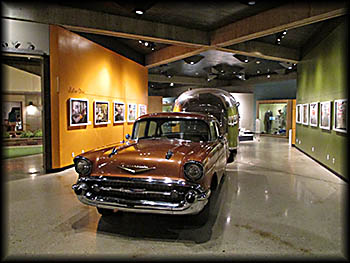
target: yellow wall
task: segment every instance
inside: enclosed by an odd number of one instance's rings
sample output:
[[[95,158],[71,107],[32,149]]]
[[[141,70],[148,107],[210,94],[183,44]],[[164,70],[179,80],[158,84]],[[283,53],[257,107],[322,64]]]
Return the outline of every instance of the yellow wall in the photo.
[[[126,133],[131,133],[133,123],[113,124],[113,100],[124,102],[127,109],[127,103],[148,104],[148,73],[145,67],[134,62],[76,34],[57,26],[50,26],[50,63],[52,134],[52,168],[60,168],[73,164],[72,153],[77,154],[108,144],[123,140]],[[90,125],[74,127],[69,127],[69,98],[83,98],[89,100],[89,117]],[[110,124],[95,126],[93,115],[93,100],[102,100],[110,102],[109,115]]]

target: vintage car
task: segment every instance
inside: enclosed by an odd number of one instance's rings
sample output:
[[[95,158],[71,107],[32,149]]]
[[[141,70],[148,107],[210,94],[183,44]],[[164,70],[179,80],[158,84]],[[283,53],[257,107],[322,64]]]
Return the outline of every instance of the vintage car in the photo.
[[[85,204],[97,207],[98,212],[103,215],[107,215],[116,210],[135,212],[171,214],[195,214],[202,213],[207,204],[212,191],[216,189],[225,171],[229,153],[227,139],[219,133],[219,123],[215,117],[200,113],[166,112],[143,115],[137,119],[133,126],[132,136],[126,135],[127,141],[86,152],[74,158],[75,169],[79,176],[78,180],[72,187],[79,200]]]

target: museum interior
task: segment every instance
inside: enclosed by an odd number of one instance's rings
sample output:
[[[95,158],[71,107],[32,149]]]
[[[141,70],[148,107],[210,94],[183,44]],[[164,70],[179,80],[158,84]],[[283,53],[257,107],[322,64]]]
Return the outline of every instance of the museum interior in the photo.
[[[2,250],[4,259],[61,258],[144,260],[253,259],[266,258],[329,259],[348,260],[346,207],[348,186],[347,147],[348,107],[348,6],[346,1],[127,1],[80,1],[28,2],[2,1],[2,133],[3,227],[4,233]],[[211,192],[207,206],[208,218],[201,225],[195,219],[203,215],[183,215],[137,212],[120,208],[107,215],[99,213],[93,205],[79,202],[73,186],[81,176],[77,161],[80,156],[103,149],[101,154],[90,168],[94,173],[102,168],[113,154],[122,156],[122,143],[135,148],[142,156],[143,146],[127,142],[138,128],[138,118],[146,114],[177,112],[175,105],[179,96],[186,91],[218,89],[229,94],[237,104],[238,116],[234,118],[238,133],[233,161],[226,164],[223,176]],[[190,146],[190,142],[181,142],[167,152],[167,156],[190,158],[182,149]],[[228,137],[218,129],[217,136],[224,146]],[[132,180],[143,177],[141,171],[133,170]],[[209,173],[210,168],[201,166],[203,175]],[[210,104],[203,100],[199,106],[206,107]],[[107,158],[108,147],[115,147]],[[137,169],[156,169],[140,165]],[[151,157],[142,157],[146,165]],[[204,163],[214,157],[211,152]],[[186,178],[186,164],[183,169]]]

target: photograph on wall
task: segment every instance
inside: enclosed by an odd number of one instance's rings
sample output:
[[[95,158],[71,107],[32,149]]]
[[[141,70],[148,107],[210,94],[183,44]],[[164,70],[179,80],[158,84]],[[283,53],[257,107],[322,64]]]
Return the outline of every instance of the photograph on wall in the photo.
[[[121,123],[125,121],[125,104],[122,102],[114,102],[114,123]]]
[[[309,124],[309,104],[302,104],[302,124],[307,125]]]
[[[302,123],[301,121],[302,110],[302,106],[301,104],[297,104],[299,105],[296,105],[296,123],[300,123],[298,124]]]
[[[110,123],[109,120],[109,102],[107,101],[95,101],[94,104],[94,124],[97,125],[107,124]]]
[[[90,124],[88,119],[89,113],[89,101],[86,99],[81,99],[71,98],[70,101],[70,126],[77,126],[86,125]]]
[[[320,105],[320,128],[324,129],[328,129],[329,130],[331,126],[331,102],[329,101],[325,101],[327,102],[321,102]]]
[[[310,126],[317,127],[318,125],[318,102],[313,102],[315,103],[310,103]]]
[[[141,104],[139,104],[139,106],[138,117],[143,115],[146,114],[147,114],[147,105]]]
[[[136,120],[137,112],[137,104],[129,103],[128,105],[127,116],[127,120],[128,122],[132,122]]]
[[[334,120],[333,129],[336,131],[347,133],[347,101],[346,99],[342,99],[340,100],[335,100],[334,103]]]

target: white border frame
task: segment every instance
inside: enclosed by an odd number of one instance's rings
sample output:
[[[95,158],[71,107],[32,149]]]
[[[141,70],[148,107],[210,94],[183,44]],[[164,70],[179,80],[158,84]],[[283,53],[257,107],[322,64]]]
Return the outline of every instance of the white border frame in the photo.
[[[137,104],[135,103],[128,103],[127,106],[127,122],[135,122],[137,118],[138,114],[137,116],[138,113],[137,112]],[[133,105],[135,108],[135,112],[136,110],[135,115],[135,120],[130,120],[130,116],[129,105]]]
[[[318,127],[318,120],[319,112],[319,108],[318,106],[319,102],[312,102],[311,104],[310,102],[309,109],[309,125],[313,127]],[[312,105],[315,105],[316,106],[315,111],[316,109],[316,124],[312,124],[311,122],[311,118],[312,114],[311,115],[312,109]]]
[[[332,112],[331,101],[322,101],[324,102],[320,102],[320,114],[319,127],[322,129],[330,130],[331,128]],[[329,104],[329,125],[327,126],[322,126],[322,105],[324,104]]]
[[[296,107],[296,122],[297,124],[301,124],[302,122],[302,104],[297,104]],[[300,114],[300,121],[298,121],[298,110]]]
[[[141,115],[141,107],[145,107],[146,111],[145,115],[146,113],[147,115],[147,105],[143,104],[138,104],[138,117],[142,116]]]
[[[334,104],[333,109],[334,109],[333,113],[334,111],[333,118],[333,130],[344,133],[347,133],[348,116],[347,111],[347,107],[348,107],[347,103],[347,99],[337,99],[339,100],[334,100]],[[344,129],[339,129],[335,127],[336,123],[336,116],[337,112],[336,107],[337,109],[336,104],[337,106],[338,102],[343,102],[346,101],[346,107],[345,111],[346,117],[346,127],[345,131]]]
[[[309,125],[309,104],[302,104],[302,119],[301,117],[302,121],[302,124],[305,125]],[[306,106],[307,111],[306,116],[306,120],[304,120],[304,114],[305,116],[304,111],[304,106]]]
[[[124,123],[126,118],[125,117],[125,103],[120,101],[113,101],[113,123]],[[116,112],[115,109],[115,105],[117,104],[122,104],[123,106],[123,117],[124,117],[122,121],[115,121]]]
[[[95,100],[94,101],[94,124],[97,125],[103,125],[111,123],[110,120],[110,111],[109,113],[110,109],[110,105],[109,101]],[[97,120],[96,115],[96,104],[99,103],[107,104],[107,122],[101,122],[97,123],[96,120]]]
[[[83,126],[90,125],[91,123],[89,120],[89,101],[88,99],[78,98],[70,98],[69,101],[69,126]],[[72,123],[72,102],[74,101],[85,101],[87,104],[87,114],[86,112],[87,118],[87,122],[81,123],[75,123],[77,124]]]

